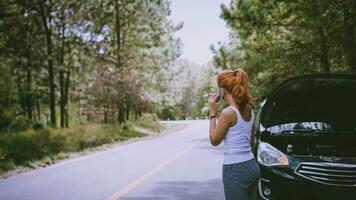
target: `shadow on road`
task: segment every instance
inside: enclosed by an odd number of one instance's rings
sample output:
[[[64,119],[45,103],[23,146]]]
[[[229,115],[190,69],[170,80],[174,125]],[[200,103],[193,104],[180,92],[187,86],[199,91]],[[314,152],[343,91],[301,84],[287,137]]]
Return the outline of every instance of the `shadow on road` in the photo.
[[[200,182],[190,181],[184,181],[170,182],[166,181],[162,182],[158,182],[153,190],[146,192],[146,196],[132,197],[121,198],[123,199],[128,200],[159,200],[176,199],[180,199],[185,200],[183,199],[192,200],[190,199],[199,200],[209,200],[224,199],[224,193],[221,179],[214,179],[207,181]]]

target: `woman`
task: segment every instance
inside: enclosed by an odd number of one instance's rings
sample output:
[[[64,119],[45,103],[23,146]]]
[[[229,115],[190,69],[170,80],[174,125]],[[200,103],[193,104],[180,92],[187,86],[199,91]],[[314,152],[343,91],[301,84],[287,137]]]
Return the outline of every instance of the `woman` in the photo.
[[[248,86],[249,78],[242,68],[234,71],[226,70],[218,74],[217,81],[219,87],[224,93],[222,100],[229,106],[222,111],[219,117],[217,125],[215,116],[218,105],[217,100],[218,94],[213,95],[210,99],[210,128],[209,133],[211,144],[217,147],[224,139],[224,149],[223,174],[222,176],[226,200],[243,200],[256,199],[257,191],[257,187],[260,175],[260,170],[256,160],[251,150],[251,145],[254,140],[252,132],[254,117],[252,100],[248,90]]]

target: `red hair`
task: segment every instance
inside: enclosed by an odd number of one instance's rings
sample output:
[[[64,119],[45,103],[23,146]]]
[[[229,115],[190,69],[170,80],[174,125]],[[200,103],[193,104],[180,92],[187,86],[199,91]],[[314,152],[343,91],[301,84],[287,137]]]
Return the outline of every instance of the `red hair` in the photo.
[[[253,102],[251,96],[250,97],[248,86],[249,80],[248,76],[244,70],[239,68],[238,70],[225,70],[219,73],[217,77],[218,86],[224,88],[227,92],[231,93],[233,98],[234,98],[235,102],[239,107],[240,112],[245,116],[249,114],[253,108]]]

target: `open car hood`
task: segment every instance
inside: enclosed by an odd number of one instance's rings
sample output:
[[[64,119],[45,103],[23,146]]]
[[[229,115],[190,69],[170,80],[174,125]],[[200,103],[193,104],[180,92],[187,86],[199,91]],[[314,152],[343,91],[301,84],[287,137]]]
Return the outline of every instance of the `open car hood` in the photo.
[[[261,119],[260,121],[264,128],[269,128],[275,126],[293,124],[299,126],[303,125],[303,123],[314,122],[324,124],[333,128],[334,129],[339,129],[356,130],[356,76],[352,75],[307,75],[289,79],[283,82],[275,88],[267,98],[265,103],[262,108]]]

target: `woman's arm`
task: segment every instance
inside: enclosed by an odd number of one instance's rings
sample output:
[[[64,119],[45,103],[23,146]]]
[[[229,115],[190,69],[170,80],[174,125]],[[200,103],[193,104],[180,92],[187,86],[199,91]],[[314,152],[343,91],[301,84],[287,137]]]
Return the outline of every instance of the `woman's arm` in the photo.
[[[229,115],[225,109],[220,115],[218,121],[217,126],[215,118],[211,119],[210,122],[210,129],[209,131],[210,141],[213,146],[216,146],[220,144],[223,140],[226,135],[227,132],[230,124],[229,121]]]
[[[224,138],[227,132],[230,125],[231,113],[228,109],[224,109],[221,113],[218,120],[218,122],[216,125],[216,117],[210,119],[210,123],[209,134],[210,141],[213,146],[216,146],[220,144]],[[215,101],[216,97],[216,95],[214,95],[210,100],[210,116],[215,116],[218,105]]]

